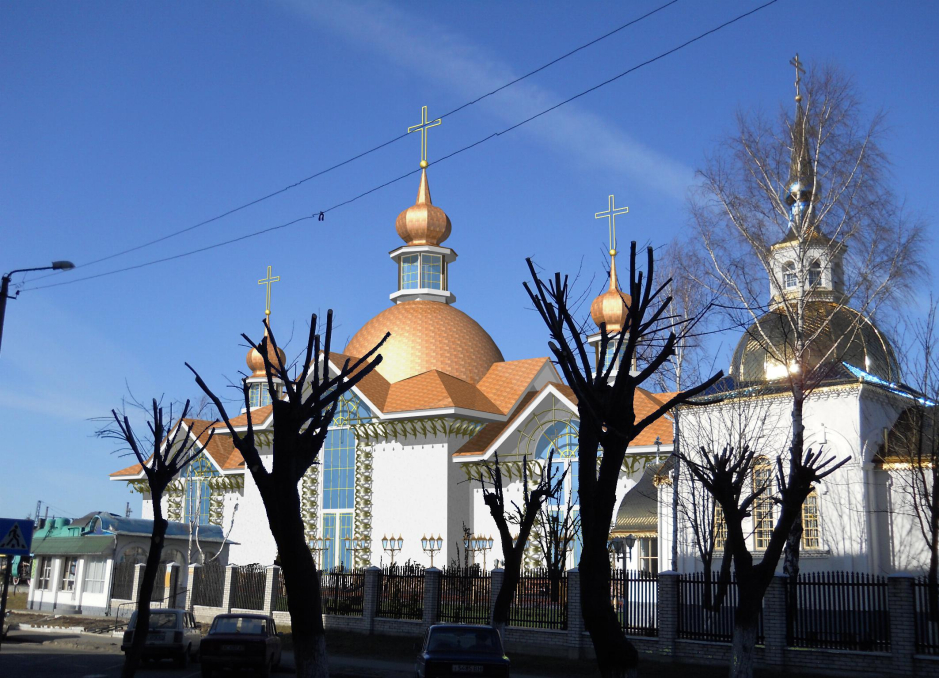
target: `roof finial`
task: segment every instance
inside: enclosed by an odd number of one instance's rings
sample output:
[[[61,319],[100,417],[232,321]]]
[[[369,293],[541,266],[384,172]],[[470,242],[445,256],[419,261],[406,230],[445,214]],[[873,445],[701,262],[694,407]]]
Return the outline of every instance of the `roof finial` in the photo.
[[[611,257],[610,290],[617,289],[617,285],[615,268],[616,242],[615,217],[620,214],[626,214],[629,210],[628,206],[626,207],[615,208],[614,195],[609,196],[608,210],[604,212],[595,213],[595,219],[608,218],[609,240],[610,246],[609,253]]]
[[[272,266],[267,266],[267,277],[258,281],[258,285],[266,285],[266,300],[265,315],[269,318],[271,311],[271,285],[275,282],[281,281],[279,276],[272,277]]]
[[[422,106],[422,122],[416,125],[408,127],[408,133],[420,130],[421,134],[421,156],[420,167],[424,168],[428,167],[427,154],[427,145],[429,128],[440,125],[442,121],[441,117],[431,122],[427,120],[427,106]]]
[[[789,63],[796,69],[796,77],[795,84],[796,92],[795,101],[801,104],[802,98],[800,90],[801,76],[806,73],[800,60],[797,52],[795,56]]]

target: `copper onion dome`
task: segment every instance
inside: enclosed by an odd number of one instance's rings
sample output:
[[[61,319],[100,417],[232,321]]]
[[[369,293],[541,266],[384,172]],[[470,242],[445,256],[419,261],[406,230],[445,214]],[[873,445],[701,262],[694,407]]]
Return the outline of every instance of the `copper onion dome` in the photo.
[[[611,250],[610,286],[608,290],[597,297],[591,305],[591,317],[598,327],[605,323],[607,333],[615,333],[622,331],[626,323],[628,307],[631,303],[631,297],[620,290],[618,286],[615,265],[615,250]]]
[[[266,377],[265,363],[262,354],[253,346],[248,352],[246,358],[246,363],[248,367],[252,372],[251,377]],[[267,346],[267,351],[271,364],[278,368],[280,364],[286,365],[286,356],[284,351],[278,347],[275,354],[273,345],[268,339]],[[265,327],[265,339],[269,336]],[[280,361],[279,363],[277,355],[279,355]]]
[[[443,210],[432,204],[426,170],[425,168],[422,173],[420,185],[416,203],[399,214],[396,220],[396,232],[404,240],[407,245],[439,245],[447,239],[451,232],[451,223],[449,218]]]

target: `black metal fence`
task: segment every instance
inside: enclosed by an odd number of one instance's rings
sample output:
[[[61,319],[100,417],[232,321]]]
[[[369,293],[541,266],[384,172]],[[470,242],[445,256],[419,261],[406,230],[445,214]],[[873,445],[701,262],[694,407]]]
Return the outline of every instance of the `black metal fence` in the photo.
[[[266,571],[263,565],[255,563],[236,567],[232,569],[231,600],[231,608],[251,610],[262,610],[264,606],[264,597],[266,582]]]
[[[441,573],[438,618],[443,622],[488,623],[490,618],[491,584],[491,577],[477,566],[465,567],[449,567]]]
[[[637,571],[624,571],[620,569],[612,572],[611,587],[612,601],[624,632],[629,635],[653,637],[658,636],[657,615],[657,589],[658,577],[656,573]]]
[[[553,629],[566,629],[568,625],[567,608],[568,596],[567,573],[563,573],[558,577],[551,578],[547,570],[539,569],[522,573],[509,612],[509,625],[514,626]]]
[[[365,574],[364,570],[337,568],[330,571],[320,572],[320,581],[321,597],[324,613],[329,614],[351,616],[362,616],[363,612]]]
[[[929,589],[926,577],[919,577],[914,582],[914,614],[916,649],[916,654],[939,655],[939,619],[930,620]]]
[[[719,608],[715,612],[713,603],[717,598],[719,591],[716,574],[713,575],[710,582],[706,582],[703,573],[691,573],[678,576],[678,637],[682,638],[720,642],[728,642],[732,640],[735,612],[739,599],[737,583],[733,578],[727,585],[726,593]],[[761,611],[758,623],[757,644],[764,643],[763,616]]]
[[[408,563],[409,564],[386,566],[382,571],[381,584],[377,616],[383,618],[423,620],[424,572],[423,567]]]
[[[795,585],[795,599],[790,592],[787,608],[787,644],[791,647],[818,648],[870,651],[890,651],[890,636],[887,577],[849,572],[801,573]]]
[[[131,562],[114,563],[112,574],[111,591],[111,599],[128,600],[132,599],[134,594],[133,589],[135,563]]]
[[[215,607],[221,607],[223,600],[225,573],[225,567],[216,561],[212,561],[200,567],[195,569],[194,581],[191,585],[193,588],[192,604],[197,605]]]
[[[282,573],[277,579],[277,580],[273,590],[273,598],[272,605],[274,611],[287,612],[288,610],[288,600],[284,577]]]

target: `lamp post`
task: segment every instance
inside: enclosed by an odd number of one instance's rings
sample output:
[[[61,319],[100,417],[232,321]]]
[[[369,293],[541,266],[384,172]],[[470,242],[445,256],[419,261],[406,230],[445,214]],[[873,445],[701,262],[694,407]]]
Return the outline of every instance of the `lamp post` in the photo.
[[[483,570],[486,571],[486,557],[487,551],[493,547],[494,541],[491,537],[485,537],[478,535],[474,535],[464,539],[464,548],[468,551],[475,553],[481,551],[483,554]]]
[[[2,344],[2,336],[6,303],[8,298],[17,298],[19,291],[15,297],[9,297],[9,286],[13,275],[19,273],[48,270],[70,270],[75,268],[74,264],[69,261],[54,261],[51,266],[21,269],[16,269],[2,276],[0,280],[0,344]]]
[[[396,538],[392,535],[391,537],[383,536],[382,543],[383,550],[390,554],[391,562],[391,566],[394,567],[394,557],[395,553],[403,549],[403,539],[400,535]]]
[[[356,554],[361,551],[369,552],[371,547],[370,540],[364,539],[343,538],[343,544],[345,549],[353,552],[353,567],[357,558]]]
[[[433,537],[435,536],[427,537],[426,535],[421,538],[422,549],[430,556],[431,563],[431,567],[434,567],[434,555],[442,550],[443,541],[441,536]]]
[[[322,557],[322,552],[329,550],[330,546],[331,538],[315,538],[309,542],[310,550],[315,553],[321,569],[325,569]]]

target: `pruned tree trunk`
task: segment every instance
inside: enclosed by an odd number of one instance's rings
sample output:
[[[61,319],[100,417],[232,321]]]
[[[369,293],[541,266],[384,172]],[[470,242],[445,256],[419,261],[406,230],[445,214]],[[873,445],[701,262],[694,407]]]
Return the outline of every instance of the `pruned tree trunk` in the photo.
[[[730,670],[729,674],[730,678],[749,678],[753,676],[755,661],[755,649],[758,633],[758,625],[763,596],[762,594],[746,593],[741,589],[740,596],[741,602],[736,611],[732,640],[732,649]],[[758,601],[754,605],[752,601]]]

